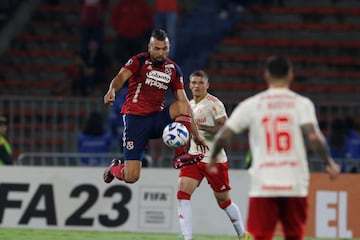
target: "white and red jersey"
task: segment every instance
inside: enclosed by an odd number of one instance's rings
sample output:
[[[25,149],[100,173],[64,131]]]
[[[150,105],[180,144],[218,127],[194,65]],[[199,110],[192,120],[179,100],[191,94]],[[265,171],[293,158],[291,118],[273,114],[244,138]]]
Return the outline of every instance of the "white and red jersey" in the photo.
[[[227,113],[223,104],[218,98],[208,93],[207,96],[196,104],[193,98],[190,102],[190,104],[193,110],[195,120],[199,125],[215,126],[215,121],[220,118],[227,117]],[[213,148],[213,143],[215,134],[210,133],[203,130],[199,130],[199,132],[204,138],[210,150]],[[227,162],[227,157],[223,148],[218,155],[217,158],[219,163]],[[190,154],[198,154],[203,152],[196,149],[196,144],[192,139],[189,151]],[[205,156],[201,161],[209,163],[210,159],[210,151],[206,151]]]
[[[252,164],[249,173],[251,177],[251,182],[249,196],[255,197],[262,196],[306,196],[308,192],[309,178],[309,172],[307,160],[305,143],[302,135],[301,126],[307,123],[312,123],[318,127],[314,105],[311,100],[296,93],[288,89],[269,89],[260,93],[241,102],[235,109],[225,125],[236,133],[238,133],[245,129],[249,129],[249,142],[252,155]]]
[[[165,98],[169,87],[173,92],[179,89],[184,89],[183,78],[182,72],[176,63],[169,59],[167,59],[163,65],[159,67],[155,66],[152,61],[148,52],[144,52],[132,57],[123,67],[129,70],[134,74],[128,79],[128,91],[124,105],[123,105],[121,113],[126,114],[147,115],[154,112],[163,111],[165,104]]]

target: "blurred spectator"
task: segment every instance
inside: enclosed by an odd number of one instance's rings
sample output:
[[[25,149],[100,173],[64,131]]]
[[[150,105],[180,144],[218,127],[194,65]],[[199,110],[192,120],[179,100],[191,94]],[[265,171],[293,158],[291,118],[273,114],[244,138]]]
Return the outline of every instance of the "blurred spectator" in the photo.
[[[219,11],[218,17],[221,19],[225,19],[230,18],[228,17],[234,18],[234,15],[241,14],[243,13],[244,9],[244,7],[247,7],[249,3],[249,1],[241,0],[231,0],[225,1],[221,0],[217,0],[217,7]]]
[[[69,66],[64,67],[64,71],[65,77],[66,78],[57,80],[57,88],[54,88],[51,92],[52,96],[53,95],[63,96],[76,95],[78,94],[86,96],[86,92],[84,92],[86,88],[82,87],[81,78],[81,70],[83,62],[81,56],[78,52],[74,51],[72,57],[72,61]]]
[[[103,47],[104,29],[104,24],[105,10],[108,4],[108,0],[80,0],[81,10],[80,16],[81,36],[81,52],[84,54],[87,50],[88,43],[91,39],[95,39],[98,43],[101,49]]]
[[[346,132],[344,122],[341,118],[336,118],[331,124],[330,132],[328,137],[328,141],[330,153],[331,157],[336,158],[345,158],[346,154],[345,142],[346,136]]]
[[[90,94],[90,90],[94,91],[99,87],[101,87],[100,84],[105,84],[106,75],[108,68],[110,62],[108,56],[99,48],[98,43],[94,40],[90,40],[88,44],[88,50],[86,54],[81,54],[78,52],[74,52],[73,57],[73,62],[69,66],[65,68],[65,72],[66,78],[56,91],[55,94],[60,94],[65,92],[71,88],[71,95],[76,95],[87,96]]]
[[[112,139],[111,138],[111,134],[105,129],[102,116],[99,112],[92,112],[89,116],[85,123],[85,125],[81,132],[78,135],[78,149],[80,153],[86,153],[93,154],[91,153],[99,154],[103,154],[110,153],[111,143]],[[102,163],[107,164],[108,160],[106,156],[103,158],[99,157],[81,157],[81,165],[85,165],[96,166],[102,165]]]
[[[353,118],[349,117],[345,118],[346,134],[345,144],[347,153],[346,154],[348,158],[355,158],[360,160],[360,133],[358,124],[354,122]]]
[[[12,151],[11,146],[5,136],[7,132],[8,128],[8,124],[7,120],[4,116],[0,116],[0,165],[4,165],[2,164],[9,165],[13,165],[14,163],[12,157]]]
[[[66,78],[65,82],[71,86],[71,95],[76,95],[81,94],[79,95],[86,96],[87,94],[87,87],[88,89],[86,82],[83,81],[86,80],[82,77],[84,65],[81,55],[77,52],[74,52],[73,58],[73,62],[66,69]]]
[[[0,3],[0,27],[2,27],[5,22],[8,21],[16,9],[22,2],[21,0],[2,0]]]
[[[151,8],[146,1],[142,0],[122,0],[115,6],[112,12],[111,18],[111,22],[112,26],[117,33],[116,40],[116,54],[120,65],[125,64],[128,59],[139,52],[145,51],[144,46],[147,46],[147,42],[151,33],[153,25],[153,13]]]
[[[101,84],[105,84],[107,69],[109,65],[109,61],[108,57],[104,52],[100,45],[94,40],[90,40],[88,44],[88,48],[87,53],[81,55],[82,61],[81,78],[84,78],[81,80],[86,86],[85,95],[89,95],[89,89],[91,89],[95,86],[97,87]]]
[[[351,167],[351,168],[349,172],[350,173],[358,173],[358,170],[356,166],[355,166]]]
[[[169,39],[171,43],[169,56],[170,58],[174,58],[176,51],[176,37],[177,23],[178,5],[177,0],[155,0],[154,14],[155,18],[155,28],[158,29],[164,29],[168,34]]]

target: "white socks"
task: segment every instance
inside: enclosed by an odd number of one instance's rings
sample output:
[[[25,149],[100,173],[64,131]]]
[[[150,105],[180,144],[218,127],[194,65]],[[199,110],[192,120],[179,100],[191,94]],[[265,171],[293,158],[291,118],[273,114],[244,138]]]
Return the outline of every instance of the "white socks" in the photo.
[[[178,215],[181,231],[184,237],[184,240],[192,240],[192,211],[191,204],[190,200],[178,199]],[[239,237],[240,237],[244,236],[245,232],[245,230],[240,211],[238,207],[235,203],[232,202],[228,207],[224,209],[229,218],[232,223],[235,230],[238,236]]]
[[[245,230],[241,215],[240,211],[238,207],[235,203],[232,202],[228,207],[224,209],[224,210],[228,216],[233,225],[238,237],[240,237],[244,236],[245,232]]]
[[[178,199],[178,214],[181,231],[184,237],[184,240],[192,240],[192,211],[191,204],[190,200]]]

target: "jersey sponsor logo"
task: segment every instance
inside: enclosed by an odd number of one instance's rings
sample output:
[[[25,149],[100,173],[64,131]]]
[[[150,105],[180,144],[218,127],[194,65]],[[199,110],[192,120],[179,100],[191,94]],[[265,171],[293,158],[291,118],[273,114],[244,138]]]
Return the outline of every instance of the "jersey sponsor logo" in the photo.
[[[267,108],[270,109],[280,109],[295,108],[295,103],[293,102],[286,102],[282,101],[284,102],[270,102],[267,104]]]
[[[259,166],[260,170],[262,168],[273,168],[290,167],[298,167],[298,165],[299,165],[297,161],[293,161],[285,160],[284,161],[276,162],[274,161],[261,163]]]
[[[156,70],[152,70],[147,73],[147,78],[149,78],[160,82],[169,83],[171,79],[171,76],[170,75],[163,72],[161,72]]]
[[[131,150],[134,149],[134,142],[132,141],[127,141],[126,146],[127,150]]]
[[[147,77],[144,83],[150,86],[154,86],[160,89],[168,90],[168,86],[165,84],[163,83],[169,83],[171,79],[171,75],[167,74],[166,73],[154,70],[150,70],[146,75]]]
[[[200,124],[205,123],[206,123],[206,117],[202,117],[204,118],[196,118],[196,122]]]

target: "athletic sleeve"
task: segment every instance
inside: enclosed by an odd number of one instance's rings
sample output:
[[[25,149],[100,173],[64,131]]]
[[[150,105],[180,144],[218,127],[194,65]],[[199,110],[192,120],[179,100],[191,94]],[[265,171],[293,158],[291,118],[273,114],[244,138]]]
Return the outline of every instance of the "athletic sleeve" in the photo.
[[[255,110],[251,108],[251,101],[252,100],[248,99],[244,101],[238,104],[238,105],[234,110],[229,118],[226,123],[226,126],[232,130],[233,132],[237,134],[241,132],[249,127],[251,122],[251,112]]]
[[[134,74],[135,73],[140,69],[141,65],[140,61],[140,57],[137,55],[138,56],[134,56],[129,59],[124,66],[124,68],[128,69],[129,70]]]
[[[214,115],[215,120],[216,120],[225,116],[226,117],[227,115],[226,110],[223,103],[219,100],[218,100],[216,101],[215,101],[212,107],[213,117]]]
[[[180,89],[184,89],[183,74],[180,68],[177,64],[173,63],[174,65],[175,72],[173,81],[171,83],[171,88],[173,92]]]
[[[303,125],[308,123],[312,123],[316,125],[318,124],[318,122],[316,116],[316,112],[315,107],[313,103],[310,99],[306,98],[302,98],[302,100],[299,104],[299,108],[300,110],[298,116],[300,120],[300,125]]]

